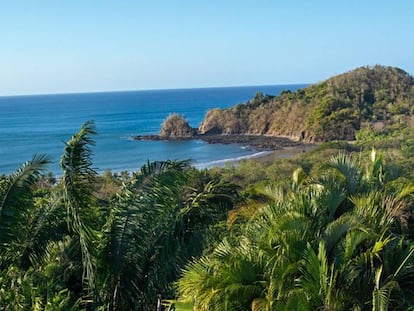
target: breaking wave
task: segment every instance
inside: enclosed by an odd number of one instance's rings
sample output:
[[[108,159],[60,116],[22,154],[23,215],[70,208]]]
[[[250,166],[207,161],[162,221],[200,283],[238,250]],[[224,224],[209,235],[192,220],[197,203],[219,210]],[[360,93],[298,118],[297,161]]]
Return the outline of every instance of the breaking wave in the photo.
[[[192,165],[198,169],[208,168],[217,167],[222,167],[226,165],[227,164],[234,164],[240,161],[241,160],[250,159],[263,156],[272,153],[272,151],[262,151],[249,155],[236,157],[234,158],[229,158],[211,161],[198,163],[195,163]]]

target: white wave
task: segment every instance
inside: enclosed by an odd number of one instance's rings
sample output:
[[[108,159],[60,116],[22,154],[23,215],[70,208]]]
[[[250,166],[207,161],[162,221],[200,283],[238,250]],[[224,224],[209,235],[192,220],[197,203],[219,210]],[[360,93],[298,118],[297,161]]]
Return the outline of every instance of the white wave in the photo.
[[[198,169],[208,168],[217,167],[222,167],[226,164],[235,163],[239,162],[240,160],[256,158],[257,157],[264,156],[264,155],[272,153],[274,151],[263,151],[248,155],[233,158],[229,158],[199,163],[195,163],[192,165]]]

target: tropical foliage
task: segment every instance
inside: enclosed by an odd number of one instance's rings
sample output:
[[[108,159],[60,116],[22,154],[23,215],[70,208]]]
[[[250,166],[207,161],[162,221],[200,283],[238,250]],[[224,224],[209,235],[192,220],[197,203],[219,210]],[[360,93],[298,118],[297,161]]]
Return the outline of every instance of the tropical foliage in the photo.
[[[414,304],[414,256],[413,229],[411,224],[412,214],[412,194],[414,187],[404,180],[390,179],[379,156],[373,150],[370,162],[361,162],[344,154],[334,157],[314,176],[306,176],[302,170],[296,171],[290,185],[262,189],[261,204],[251,202],[235,211],[231,218],[231,228],[227,237],[210,253],[190,263],[184,270],[183,276],[177,283],[180,298],[175,303],[175,310],[185,310],[190,306],[196,310],[385,310],[409,310]]]
[[[113,174],[109,172],[98,175],[92,161],[95,130],[94,122],[88,122],[65,144],[60,163],[63,173],[56,179],[45,171],[50,161],[45,155],[37,155],[10,175],[0,175],[0,310],[153,310],[157,309],[196,310],[409,310],[414,306],[414,265],[413,186],[410,174],[402,174],[401,166],[388,163],[376,152],[366,153],[364,144],[331,143],[287,162],[274,161],[266,168],[243,163],[239,167],[220,170],[195,170],[188,161],[149,162],[134,173]],[[412,155],[407,144],[406,159]]]
[[[97,193],[102,186],[93,167],[91,147],[94,143],[92,137],[95,133],[94,123],[87,121],[65,146],[61,161],[62,175],[57,185],[45,187],[38,186],[45,181],[41,174],[49,160],[44,156],[36,156],[10,176],[2,176],[0,180],[0,310],[98,310],[145,310],[154,309],[160,297],[173,297],[173,282],[177,279],[181,269],[191,258],[199,256],[206,247],[215,243],[220,237],[222,229],[217,225],[225,219],[237,196],[235,187],[209,175],[208,171],[197,171],[186,162],[153,162],[146,165],[122,183],[117,180],[115,186],[107,197]]]

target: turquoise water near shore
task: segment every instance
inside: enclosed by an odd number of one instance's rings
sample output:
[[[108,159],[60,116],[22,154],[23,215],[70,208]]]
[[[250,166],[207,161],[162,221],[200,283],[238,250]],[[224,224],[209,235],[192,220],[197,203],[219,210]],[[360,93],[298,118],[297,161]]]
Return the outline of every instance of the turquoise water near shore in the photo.
[[[59,160],[65,144],[86,120],[94,120],[99,134],[95,137],[96,145],[93,149],[95,168],[100,172],[109,169],[113,171],[134,171],[148,161],[173,159],[178,160],[191,159],[197,168],[209,167],[256,155],[256,150],[239,145],[210,145],[198,140],[188,141],[133,141],[130,136],[159,133],[162,121],[171,113],[177,112],[184,115],[193,127],[198,127],[208,109],[215,108],[225,108],[251,99],[259,91],[265,94],[277,95],[283,90],[296,90],[306,85],[276,85],[272,86],[257,86],[193,89],[162,90],[94,93],[24,96],[0,97],[0,173],[11,173],[35,154],[48,154],[54,162],[48,168],[56,175],[60,175]]]

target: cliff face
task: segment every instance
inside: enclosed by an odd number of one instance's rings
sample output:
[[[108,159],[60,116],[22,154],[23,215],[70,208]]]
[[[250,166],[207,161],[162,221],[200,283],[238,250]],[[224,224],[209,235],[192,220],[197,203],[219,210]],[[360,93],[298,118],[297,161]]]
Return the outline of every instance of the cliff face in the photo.
[[[362,67],[334,77],[322,82],[294,92],[284,91],[279,97],[265,96],[259,93],[249,102],[226,109],[215,109],[208,111],[204,120],[201,124],[199,130],[200,134],[262,134],[288,137],[309,142],[333,140],[337,139],[350,140],[355,139],[355,133],[363,126],[367,124],[380,124],[390,125],[400,122],[407,122],[414,113],[414,81],[412,77],[402,70],[394,67],[374,66],[376,67]]]
[[[172,114],[167,117],[165,121],[163,122],[160,134],[161,137],[172,138],[183,138],[192,137],[197,134],[197,130],[191,127],[188,122],[185,118],[177,114]]]

